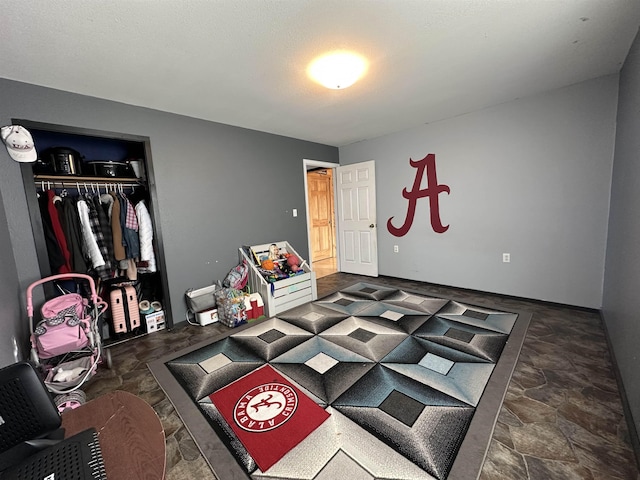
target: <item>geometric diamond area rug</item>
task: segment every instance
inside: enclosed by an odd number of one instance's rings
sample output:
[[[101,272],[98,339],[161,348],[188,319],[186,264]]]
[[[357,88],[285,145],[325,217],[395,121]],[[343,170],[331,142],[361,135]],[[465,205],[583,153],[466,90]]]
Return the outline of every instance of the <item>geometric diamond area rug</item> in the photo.
[[[362,281],[314,302],[280,313],[277,317],[255,321],[150,363],[149,368],[173,405],[218,479],[332,479],[472,480],[479,476],[498,415],[530,321],[530,313],[503,310]]]

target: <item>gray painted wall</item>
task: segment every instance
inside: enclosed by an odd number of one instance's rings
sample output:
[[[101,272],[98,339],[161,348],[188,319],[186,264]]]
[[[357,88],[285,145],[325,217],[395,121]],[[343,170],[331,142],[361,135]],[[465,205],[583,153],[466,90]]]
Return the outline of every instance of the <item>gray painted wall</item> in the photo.
[[[342,165],[371,160],[376,161],[379,265],[380,274],[592,308],[601,308],[604,263],[614,142],[618,76],[608,76],[550,92],[506,103],[484,110],[340,148],[340,161]],[[409,203],[402,196],[403,187],[411,190],[416,172],[409,164],[409,158],[420,160],[430,153],[435,153],[438,182],[450,186],[450,194],[439,194],[442,225],[449,225],[448,231],[439,235],[431,229],[428,198],[418,200],[414,224],[405,237],[392,236],[385,225],[391,216],[396,227],[403,224]],[[511,253],[511,263],[501,263],[504,252]],[[392,253],[394,244],[399,246],[399,253]]]
[[[0,78],[0,125],[10,124],[13,118],[150,137],[171,301],[174,322],[183,321],[185,312],[184,293],[188,288],[204,286],[223,278],[238,261],[238,248],[244,244],[258,244],[281,240],[288,240],[304,258],[308,259],[303,159],[313,159],[338,163],[338,148],[122,104],[7,80]],[[3,148],[0,154],[0,187],[16,272],[8,271],[4,280],[14,291],[0,291],[4,311],[15,312],[17,306],[24,311],[19,293],[40,276],[19,164],[11,160]],[[13,331],[16,323],[26,319],[0,318],[0,327]],[[292,217],[292,208],[298,208],[299,216]],[[0,231],[0,237],[5,241],[6,234]]]
[[[640,290],[640,224],[638,217],[640,206],[640,34],[633,44],[620,75],[620,91],[617,122],[616,146],[613,173],[610,217],[604,280],[604,291],[602,312],[624,386],[636,429],[640,433],[640,385],[638,373],[640,369],[640,324],[637,301]]]
[[[0,334],[0,366],[8,365],[25,357],[26,351],[22,345],[24,343],[23,339],[28,336],[27,322],[21,322],[22,316],[20,312],[21,303],[15,300],[22,298],[16,281],[17,277],[17,271],[12,249],[11,240],[2,199],[0,195],[0,256],[2,268],[0,268],[0,324],[2,328],[2,334]]]

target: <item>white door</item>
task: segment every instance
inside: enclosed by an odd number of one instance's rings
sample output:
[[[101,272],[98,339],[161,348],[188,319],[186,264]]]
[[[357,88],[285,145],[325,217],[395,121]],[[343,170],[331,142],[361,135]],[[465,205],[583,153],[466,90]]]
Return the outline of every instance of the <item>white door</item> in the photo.
[[[375,161],[369,161],[356,164],[341,166],[336,169],[336,173],[338,216],[338,239],[340,247],[339,258],[341,272],[378,277],[376,200],[375,191]]]

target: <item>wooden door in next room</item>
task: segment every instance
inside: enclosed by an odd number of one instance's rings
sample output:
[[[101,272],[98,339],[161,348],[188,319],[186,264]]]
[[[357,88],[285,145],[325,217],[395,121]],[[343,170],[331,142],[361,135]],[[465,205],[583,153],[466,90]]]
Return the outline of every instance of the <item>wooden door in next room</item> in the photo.
[[[335,257],[334,204],[333,181],[332,169],[321,169],[319,170],[311,171],[307,173],[308,196],[311,231],[311,259],[313,263]]]

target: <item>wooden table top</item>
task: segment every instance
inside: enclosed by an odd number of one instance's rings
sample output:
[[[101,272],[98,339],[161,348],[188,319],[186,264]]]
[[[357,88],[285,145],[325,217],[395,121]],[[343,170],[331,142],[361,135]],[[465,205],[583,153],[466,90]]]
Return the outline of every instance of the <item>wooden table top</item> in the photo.
[[[68,437],[93,426],[97,430],[108,480],[163,480],[165,473],[165,437],[163,428],[159,418],[151,406],[139,397],[124,391],[116,391],[104,395],[72,410],[65,411],[62,415],[62,425],[65,429],[65,436]]]

